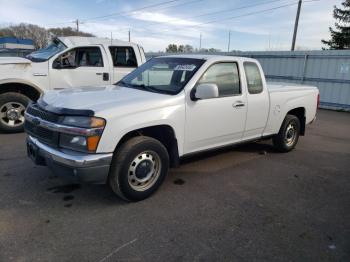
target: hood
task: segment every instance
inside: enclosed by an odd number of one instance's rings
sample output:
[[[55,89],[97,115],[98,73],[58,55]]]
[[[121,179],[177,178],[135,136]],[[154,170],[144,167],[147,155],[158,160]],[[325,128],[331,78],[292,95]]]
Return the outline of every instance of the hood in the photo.
[[[115,111],[116,108],[120,109],[120,113],[129,113],[137,111],[160,107],[174,98],[174,96],[161,94],[130,88],[113,85],[109,85],[110,86],[72,88],[57,91],[49,91],[42,97],[43,101],[51,107],[72,109],[89,110],[93,110],[96,115],[105,111]]]
[[[31,64],[31,61],[25,58],[19,57],[0,57],[0,65],[13,64]]]

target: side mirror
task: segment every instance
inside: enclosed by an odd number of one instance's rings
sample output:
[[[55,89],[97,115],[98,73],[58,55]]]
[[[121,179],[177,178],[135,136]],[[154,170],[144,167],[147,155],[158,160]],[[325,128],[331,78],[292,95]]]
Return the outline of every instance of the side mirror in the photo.
[[[53,63],[52,67],[55,69],[61,69],[62,67],[61,63],[59,59],[56,59]]]
[[[215,98],[219,97],[219,92],[218,87],[216,84],[210,83],[206,83],[204,84],[200,84],[196,87],[194,97],[195,99],[193,100],[206,99]]]

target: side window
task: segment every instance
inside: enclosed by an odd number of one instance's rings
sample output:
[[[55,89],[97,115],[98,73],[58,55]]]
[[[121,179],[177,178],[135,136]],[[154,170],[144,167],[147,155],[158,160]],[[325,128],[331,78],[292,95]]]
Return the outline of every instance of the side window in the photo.
[[[134,50],[132,47],[109,47],[110,52],[113,60],[114,67],[137,67],[137,62]]]
[[[90,67],[103,67],[103,63],[102,56],[100,48],[96,47],[87,47],[85,48],[78,48],[76,52],[77,52],[76,59],[76,63],[78,67],[85,67],[83,66]]]
[[[101,52],[100,48],[96,47],[85,47],[83,48],[78,48],[70,50],[66,52],[57,58],[54,62],[53,67],[56,68],[64,68],[69,69],[67,68],[86,67],[103,67],[103,61]]]
[[[239,74],[238,67],[237,63],[229,62],[218,63],[213,65],[204,73],[200,79],[197,84],[208,83],[213,83],[217,85],[219,90],[219,96],[229,96],[234,95],[241,94]]]
[[[263,86],[262,79],[259,68],[258,67],[255,62],[246,62],[245,61],[244,66],[247,82],[248,88],[248,92],[251,94],[258,94],[262,92],[263,90]]]

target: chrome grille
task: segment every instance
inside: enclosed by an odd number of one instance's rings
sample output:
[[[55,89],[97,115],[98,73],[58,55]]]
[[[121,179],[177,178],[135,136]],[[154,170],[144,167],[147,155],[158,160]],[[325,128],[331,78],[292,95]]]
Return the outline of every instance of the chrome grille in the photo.
[[[30,135],[36,138],[40,141],[46,144],[57,147],[59,138],[59,133],[35,124],[27,120],[26,119],[24,126],[26,132]],[[54,114],[50,112],[48,112],[42,109],[36,104],[32,104],[26,109],[26,113],[39,119],[39,120],[43,120],[51,122],[58,122],[59,118],[59,115]]]

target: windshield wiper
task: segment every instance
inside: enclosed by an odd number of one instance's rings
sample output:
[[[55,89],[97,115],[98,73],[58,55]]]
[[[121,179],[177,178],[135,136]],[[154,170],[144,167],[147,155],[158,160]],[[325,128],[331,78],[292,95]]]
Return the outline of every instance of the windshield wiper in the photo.
[[[139,88],[152,92],[158,93],[173,94],[173,92],[167,90],[159,89],[153,86],[147,86],[143,84],[140,85],[132,84],[132,87]]]
[[[140,89],[152,92],[158,93],[173,94],[173,92],[166,90],[159,89],[153,86],[147,86],[143,84],[134,84],[128,83],[122,80],[121,80],[115,84],[117,85],[121,85],[125,87],[136,88],[136,89]]]

